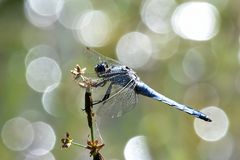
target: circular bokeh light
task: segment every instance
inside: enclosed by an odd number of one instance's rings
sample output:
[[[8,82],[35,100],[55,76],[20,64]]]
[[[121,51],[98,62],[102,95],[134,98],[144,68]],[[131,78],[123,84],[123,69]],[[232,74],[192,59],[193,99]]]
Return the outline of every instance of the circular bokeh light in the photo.
[[[63,5],[64,0],[27,0],[29,4],[29,5],[33,11],[40,15],[46,16],[50,16],[55,15],[60,11]]]
[[[38,92],[44,92],[44,91],[47,87],[56,83],[60,83],[61,77],[62,75],[61,70],[57,63],[52,59],[45,57],[41,57],[34,60],[27,66],[26,75],[27,82],[29,86],[33,89]]]
[[[149,152],[148,146],[146,140],[147,139],[143,136],[136,136],[132,138],[127,142],[127,143],[124,149],[124,154],[125,160],[151,160],[151,156]]]
[[[44,155],[50,152],[54,147],[56,140],[56,136],[54,131],[50,125],[46,123],[40,121],[32,123],[32,126],[35,134],[33,142],[29,147],[29,150],[31,154],[39,156],[42,155]]]
[[[61,93],[65,93],[64,92],[63,88],[64,89],[63,85],[57,83],[47,87],[47,88],[44,92],[42,96],[42,102],[44,110],[51,115],[56,116],[61,116],[65,114],[66,112],[66,107],[67,106],[63,105],[63,96],[62,98]]]
[[[208,40],[214,37],[217,33],[219,29],[219,13],[215,6],[211,5],[210,3],[202,2],[187,2],[178,6],[174,12],[172,16],[172,25],[174,32],[183,38],[200,41],[203,41]]]
[[[24,9],[26,18],[30,21],[29,22],[35,26],[40,27],[48,27],[54,24],[58,17],[57,16],[57,15],[61,10],[63,4],[63,0],[49,0],[51,1],[45,0],[26,0],[24,4]]]
[[[1,136],[4,144],[10,149],[16,151],[20,151],[24,150],[31,145],[34,137],[34,133],[30,122],[25,119],[21,117],[16,117],[12,119],[11,119],[6,122],[5,123],[2,129]]]
[[[212,121],[213,122],[206,122],[199,119],[195,119],[194,122],[194,128],[196,132],[199,137],[206,141],[217,141],[224,137],[226,134],[228,130],[229,125],[229,121],[227,116],[225,112],[219,108],[214,106],[210,106],[201,110],[201,112],[202,112],[209,116]]]
[[[65,27],[71,29],[75,29],[75,24],[77,19],[83,15],[86,11],[91,10],[93,9],[91,2],[88,0],[66,0],[62,9],[58,16],[59,16],[58,21]]]
[[[135,68],[139,68],[145,65],[151,57],[152,51],[152,45],[151,41],[148,36],[142,33],[138,32],[130,32],[121,37],[117,44],[116,51],[118,59],[124,64],[128,65],[130,67]]]
[[[78,37],[78,38],[84,45],[92,47],[96,47],[103,46],[108,40],[112,29],[111,28],[111,23],[109,17],[103,12],[99,10],[94,10],[87,12],[81,16],[76,25],[76,29]]]
[[[25,160],[55,160],[55,159],[54,155],[50,152],[49,153],[42,155],[38,156],[31,154],[26,155]]]
[[[171,15],[173,8],[175,5],[175,1],[173,0],[146,0],[143,5],[142,9],[141,10],[141,16],[142,20],[148,27],[150,29],[154,32],[159,33],[165,33],[169,32],[170,28],[170,23]]]
[[[35,46],[29,50],[29,51],[25,58],[25,65],[28,66],[32,60],[33,61],[35,59],[42,57],[46,57],[51,58],[57,61],[58,60],[59,62],[59,58],[57,53],[54,48],[53,48],[49,46],[44,44],[40,44],[40,45]]]

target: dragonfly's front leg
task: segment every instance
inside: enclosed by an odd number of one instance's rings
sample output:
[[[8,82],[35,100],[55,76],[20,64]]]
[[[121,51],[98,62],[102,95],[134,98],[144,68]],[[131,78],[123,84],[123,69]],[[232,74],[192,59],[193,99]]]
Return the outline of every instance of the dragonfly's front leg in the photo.
[[[105,85],[107,81],[102,79],[98,79],[96,80],[91,80],[91,86],[95,88],[100,87],[106,86]]]
[[[94,103],[92,104],[94,105],[98,104],[102,102],[103,102],[109,98],[112,90],[112,84],[114,83],[110,83],[110,84],[103,98],[101,98],[103,99],[98,101]]]

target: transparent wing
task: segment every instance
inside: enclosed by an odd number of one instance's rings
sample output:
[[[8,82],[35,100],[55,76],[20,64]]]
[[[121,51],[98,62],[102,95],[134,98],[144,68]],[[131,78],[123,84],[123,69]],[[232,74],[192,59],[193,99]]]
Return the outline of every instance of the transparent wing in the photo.
[[[79,64],[81,68],[86,68],[86,70],[84,74],[84,76],[89,77],[87,78],[97,79],[99,78],[96,73],[94,69],[96,65],[102,62],[107,62],[109,66],[110,65],[113,66],[118,66],[122,65],[121,63],[116,60],[113,59],[105,56],[99,53],[93,49],[88,47],[81,47],[80,50],[79,58],[76,58],[79,60],[75,63],[78,64]]]
[[[117,74],[111,77],[107,76],[105,77],[109,77],[107,84],[106,84],[102,87],[93,88],[94,92],[93,93],[97,96],[93,99],[97,100],[101,100],[105,94],[106,91],[110,84],[111,80],[111,78],[118,78],[119,76],[119,80],[118,84],[120,85],[113,84],[110,96],[108,99],[98,105],[98,107],[97,114],[102,117],[118,117],[127,112],[131,110],[135,105],[137,101],[137,96],[135,93],[134,89],[135,85],[135,81],[131,80],[127,82],[122,81],[122,79],[127,79],[123,77],[129,75],[122,73]],[[84,47],[81,51],[81,64],[86,65],[81,67],[87,67],[87,71],[86,75],[88,75],[88,73],[95,73],[94,68],[94,66],[103,61],[108,63],[108,65],[117,66],[122,66],[122,64],[116,60],[113,59],[105,56],[88,47]],[[91,77],[95,77],[98,78],[95,74],[91,74]]]
[[[112,79],[118,79],[118,82],[116,82],[120,85],[112,85],[112,86],[109,97],[108,99],[114,96],[115,96],[120,93],[123,89],[129,82],[130,81],[125,81],[122,79],[126,79],[128,77],[128,73],[117,73],[119,74],[114,74],[111,76],[107,75],[110,77],[106,78],[100,78],[96,79],[100,82],[102,81],[106,84],[101,85],[97,87],[92,87],[94,95],[94,100],[97,102],[103,99],[104,96],[106,95],[109,88],[112,83]],[[106,74],[108,74],[107,72]]]
[[[80,60],[79,64],[81,62],[80,66],[83,67],[87,67],[87,72],[94,73],[94,66],[99,63],[105,61],[103,62],[107,62],[110,65],[122,65],[121,63],[116,60],[113,59],[105,56],[99,53],[93,49],[88,47],[82,47],[79,55],[80,56],[79,60]],[[86,65],[84,66],[81,65]]]
[[[91,48],[87,47],[85,47],[83,53],[86,54],[87,54],[92,57],[96,57],[98,60],[98,62],[100,58],[100,61],[105,61],[110,63],[108,64],[117,65],[122,65],[120,62],[109,57],[107,57],[99,53],[95,50]]]
[[[125,86],[124,87],[117,85],[113,85],[113,91],[112,91],[110,96],[108,99],[101,103],[97,111],[97,115],[101,117],[112,117],[110,118],[119,117],[123,115],[123,114],[128,112],[134,108],[138,100],[137,94],[135,93],[134,88],[136,84],[134,80],[130,80],[132,81],[127,82]]]

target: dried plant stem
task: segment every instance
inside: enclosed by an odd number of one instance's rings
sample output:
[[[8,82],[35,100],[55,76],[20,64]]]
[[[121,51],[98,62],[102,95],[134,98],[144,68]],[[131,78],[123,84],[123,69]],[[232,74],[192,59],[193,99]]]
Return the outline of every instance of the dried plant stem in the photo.
[[[94,157],[93,158],[93,160],[102,160],[104,159],[102,155],[101,155],[99,151],[104,147],[104,144],[99,143],[99,141],[94,138],[93,119],[94,115],[93,110],[93,104],[91,88],[93,86],[94,82],[93,80],[89,78],[84,76],[84,75],[86,68],[81,69],[79,65],[77,63],[76,67],[70,72],[74,75],[74,80],[78,80],[78,79],[82,80],[82,82],[78,82],[79,86],[85,89],[85,106],[84,110],[87,115],[87,118],[88,126],[90,130],[90,138],[91,136],[90,142],[88,139],[87,142],[87,146],[74,142],[73,143],[73,139],[70,137],[69,133],[66,133],[66,138],[62,138],[61,140],[63,144],[62,147],[63,148],[69,148],[71,144],[84,148],[89,149],[90,151],[90,156]]]
[[[94,137],[93,122],[93,111],[92,113],[93,103],[91,93],[91,88],[89,87],[86,88],[85,99],[85,111],[87,115],[88,125],[90,129],[91,141],[94,142]]]

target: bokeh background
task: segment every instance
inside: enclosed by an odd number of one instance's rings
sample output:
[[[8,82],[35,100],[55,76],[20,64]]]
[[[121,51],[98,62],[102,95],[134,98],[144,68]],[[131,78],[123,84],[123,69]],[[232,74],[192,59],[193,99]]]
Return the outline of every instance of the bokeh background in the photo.
[[[83,58],[84,46],[89,46],[106,56],[114,58],[136,70],[141,79],[156,90],[179,102],[193,106],[207,114],[213,119],[212,124],[200,121],[168,106],[145,97],[141,97],[135,109],[119,118],[104,120],[99,124],[99,131],[106,146],[101,152],[105,159],[119,160],[123,159],[130,160],[134,159],[155,160],[185,160],[189,159],[202,160],[235,160],[240,158],[240,139],[239,116],[240,74],[239,67],[240,59],[239,44],[240,4],[239,0],[206,0],[202,1],[166,0],[100,0],[27,0],[23,1],[13,0],[0,0],[0,130],[1,134],[0,149],[1,160],[33,160],[90,159],[87,150],[74,146],[66,150],[61,150],[60,139],[65,136],[65,131],[69,132],[76,142],[86,144],[89,135],[85,114],[81,109],[84,105],[84,90],[77,86],[69,71],[78,63],[82,66],[91,69],[95,64],[86,63],[88,59]]]

